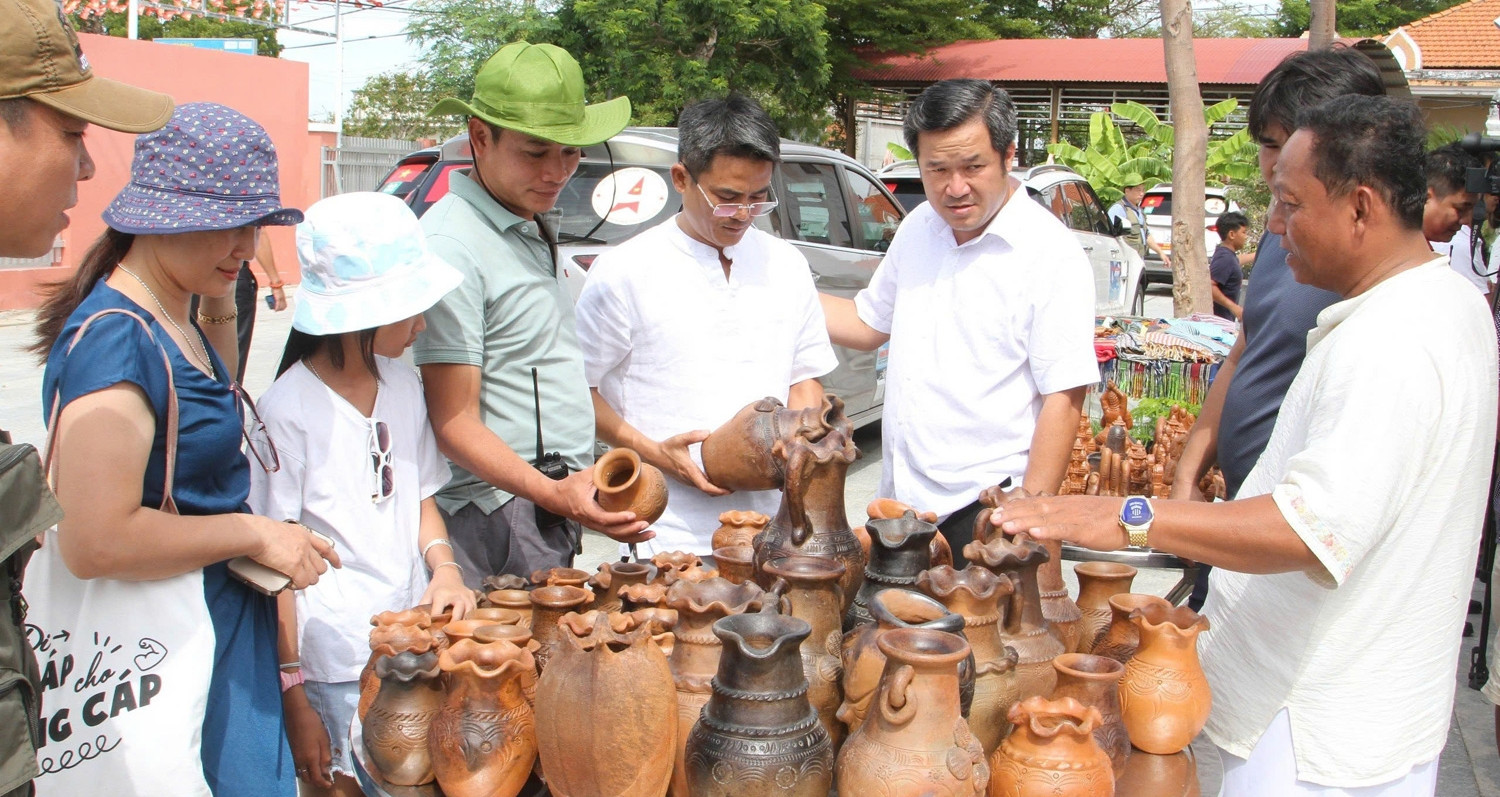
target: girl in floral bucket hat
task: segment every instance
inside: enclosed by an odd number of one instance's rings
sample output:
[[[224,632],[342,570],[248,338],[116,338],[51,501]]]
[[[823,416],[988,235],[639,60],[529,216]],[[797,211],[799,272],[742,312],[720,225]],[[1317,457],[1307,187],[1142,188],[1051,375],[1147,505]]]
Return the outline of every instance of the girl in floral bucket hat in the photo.
[[[400,199],[380,193],[350,193],[324,199],[311,207],[296,233],[303,282],[278,378],[261,399],[262,416],[280,449],[283,466],[278,472],[255,474],[250,499],[254,511],[298,521],[334,540],[346,566],[306,589],[281,595],[279,651],[283,672],[285,720],[298,776],[318,794],[358,795],[349,734],[359,701],[359,678],[368,656],[368,620],[371,614],[429,604],[433,614],[449,612],[458,620],[475,606],[473,593],[465,587],[434,497],[451,476],[428,421],[421,385],[414,370],[397,360],[425,326],[422,314],[461,282],[461,273],[429,252],[418,219]]]

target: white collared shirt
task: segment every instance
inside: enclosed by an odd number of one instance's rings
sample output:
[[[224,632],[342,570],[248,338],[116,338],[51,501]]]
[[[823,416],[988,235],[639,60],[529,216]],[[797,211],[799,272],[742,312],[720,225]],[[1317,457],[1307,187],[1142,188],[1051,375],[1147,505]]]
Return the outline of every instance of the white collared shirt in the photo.
[[[1270,493],[1285,519],[1327,570],[1251,576],[1215,568],[1204,613],[1212,627],[1199,641],[1202,662],[1214,694],[1207,732],[1213,743],[1245,759],[1279,710],[1288,710],[1299,780],[1350,788],[1392,781],[1439,755],[1445,744],[1454,696],[1453,685],[1478,548],[1495,438],[1497,365],[1495,328],[1483,300],[1438,257],[1323,310],[1308,337],[1308,355],[1287,394],[1266,448],[1238,494],[1241,499]]]
[[[907,215],[869,286],[854,298],[858,315],[868,326],[891,335],[883,419],[883,468],[881,494],[944,517],[976,500],[980,490],[1010,476],[1019,480],[1025,473],[1032,439],[1044,395],[1098,382],[1099,374],[1093,346],[1094,292],[1091,266],[1076,237],[1012,179],[1014,193],[978,238],[958,246],[950,228],[927,202]]]
[[[588,382],[623,419],[649,438],[658,441],[686,431],[716,429],[747,404],[770,395],[786,402],[790,385],[831,372],[837,364],[806,258],[786,242],[752,226],[738,245],[724,249],[733,264],[726,279],[717,250],[687,236],[674,217],[599,256],[591,270],[575,311]],[[740,492],[716,498],[678,481],[670,480],[668,510],[652,528],[657,535],[651,546],[657,551],[680,550],[707,555],[720,512],[746,508],[774,516],[780,501],[779,491]],[[699,445],[690,449],[697,461]]]

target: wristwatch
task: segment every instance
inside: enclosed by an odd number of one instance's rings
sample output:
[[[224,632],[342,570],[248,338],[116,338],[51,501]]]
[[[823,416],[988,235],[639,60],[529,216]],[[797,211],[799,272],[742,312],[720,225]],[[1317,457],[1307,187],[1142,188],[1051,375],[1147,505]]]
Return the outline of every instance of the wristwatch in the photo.
[[[1129,545],[1133,547],[1148,547],[1148,533],[1155,516],[1149,499],[1142,496],[1128,496],[1120,509],[1119,524],[1127,534]]]

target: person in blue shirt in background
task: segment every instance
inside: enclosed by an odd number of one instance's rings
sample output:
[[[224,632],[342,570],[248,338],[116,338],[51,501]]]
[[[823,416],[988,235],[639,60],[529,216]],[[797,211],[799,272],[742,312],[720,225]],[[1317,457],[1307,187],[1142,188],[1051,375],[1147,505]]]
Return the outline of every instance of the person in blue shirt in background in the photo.
[[[1238,254],[1248,242],[1248,219],[1242,212],[1230,211],[1219,216],[1215,226],[1221,240],[1212,255],[1210,263],[1211,288],[1214,315],[1231,320],[1237,320],[1242,314],[1240,303],[1243,272]]]

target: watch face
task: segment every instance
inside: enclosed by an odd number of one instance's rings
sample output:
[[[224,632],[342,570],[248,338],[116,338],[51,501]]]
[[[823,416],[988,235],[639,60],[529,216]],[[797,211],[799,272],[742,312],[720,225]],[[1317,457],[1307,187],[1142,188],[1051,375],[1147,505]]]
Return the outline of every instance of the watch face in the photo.
[[[1121,511],[1121,521],[1127,525],[1138,526],[1151,522],[1153,518],[1153,513],[1149,503],[1145,498],[1138,496],[1133,496],[1126,499]]]

